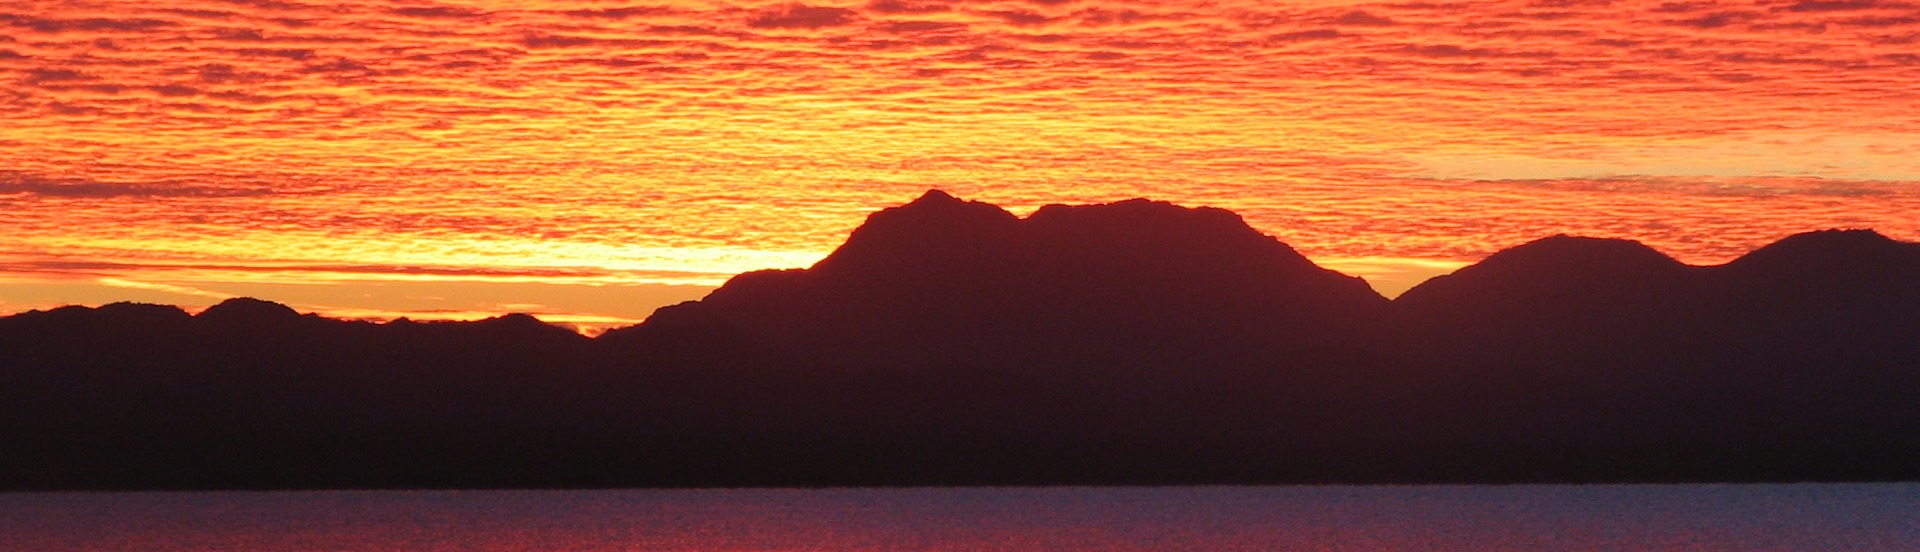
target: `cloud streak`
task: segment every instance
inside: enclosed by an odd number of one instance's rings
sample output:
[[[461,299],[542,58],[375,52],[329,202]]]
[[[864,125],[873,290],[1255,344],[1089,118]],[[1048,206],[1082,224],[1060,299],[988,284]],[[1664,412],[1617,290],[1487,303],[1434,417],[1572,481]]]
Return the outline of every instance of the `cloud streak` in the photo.
[[[173,182],[135,183],[115,183],[76,179],[51,178],[0,171],[0,196],[13,194],[47,198],[88,199],[186,197],[243,197],[273,194],[271,189],[224,186],[199,185]]]
[[[1319,259],[1463,261],[1552,232],[1640,238],[1689,262],[1716,262],[1790,233],[1831,226],[1869,226],[1903,239],[1920,239],[1920,91],[1920,9],[1910,2],[1752,0],[1735,2],[1570,1],[1358,2],[916,1],[576,2],[181,0],[155,10],[116,2],[27,0],[0,8],[0,163],[0,203],[11,223],[0,257],[134,264],[428,267],[510,271],[573,266],[621,274],[718,273],[811,263],[872,211],[937,187],[1021,209],[1140,196],[1228,208]]]

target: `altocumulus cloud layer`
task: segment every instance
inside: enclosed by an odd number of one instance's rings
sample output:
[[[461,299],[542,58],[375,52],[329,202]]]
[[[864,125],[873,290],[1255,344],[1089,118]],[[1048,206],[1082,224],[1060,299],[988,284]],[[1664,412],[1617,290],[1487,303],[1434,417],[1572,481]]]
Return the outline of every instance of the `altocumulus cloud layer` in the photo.
[[[0,260],[38,268],[76,261],[126,267],[115,278],[160,277],[137,266],[204,266],[215,272],[270,271],[275,279],[353,280],[392,266],[395,279],[451,273],[570,274],[560,284],[713,284],[730,272],[814,261],[871,211],[937,186],[1024,212],[1047,202],[1089,202],[1141,196],[1229,208],[1317,259],[1362,272],[1467,260],[1556,231],[1640,239],[1690,262],[1718,262],[1792,232],[1831,226],[1873,227],[1901,239],[1920,239],[1920,92],[1920,3],[1871,1],[1163,2],[1044,0],[813,2],[308,2],[296,0],[191,0],[137,3],[27,0],[0,8],[0,210],[9,217]],[[342,265],[376,269],[323,277],[286,267]],[[170,271],[175,282],[217,277]]]

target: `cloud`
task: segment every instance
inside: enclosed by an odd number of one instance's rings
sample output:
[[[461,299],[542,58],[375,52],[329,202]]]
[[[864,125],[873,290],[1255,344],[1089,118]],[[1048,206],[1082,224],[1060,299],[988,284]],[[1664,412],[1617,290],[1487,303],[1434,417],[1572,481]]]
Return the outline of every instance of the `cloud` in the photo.
[[[847,25],[853,23],[857,18],[857,13],[849,9],[833,7],[817,7],[796,3],[786,5],[762,12],[747,21],[749,27],[761,29],[815,29]]]
[[[593,9],[583,9],[569,10],[560,12],[567,16],[579,18],[623,20],[634,18],[648,17],[674,13],[670,8],[654,6],[638,6],[632,7]]]
[[[213,30],[213,36],[219,40],[234,42],[260,42],[268,40],[261,32],[255,29],[231,28],[219,28]]]
[[[1281,42],[1292,42],[1335,39],[1344,36],[1339,30],[1323,28],[1280,33],[1268,36],[1268,41]]]
[[[1750,12],[1734,11],[1721,11],[1695,17],[1669,21],[1668,24],[1680,26],[1707,29],[1718,28],[1753,19],[1756,15]]]
[[[94,32],[107,31],[130,32],[143,32],[157,30],[176,26],[174,22],[159,19],[141,18],[116,19],[112,18],[86,18],[74,19],[48,18],[11,14],[0,14],[0,23],[15,27],[42,33],[55,34],[74,32]]]
[[[186,275],[232,280],[250,280],[241,274],[263,274],[268,276],[298,273],[315,274],[348,279],[386,279],[415,280],[419,279],[489,281],[564,281],[577,283],[604,282],[623,278],[647,280],[723,279],[732,275],[671,271],[616,271],[591,267],[493,267],[294,263],[290,262],[249,263],[188,263],[157,261],[127,262],[107,260],[75,260],[62,257],[47,259],[11,259],[5,265],[6,273],[23,274],[121,275],[136,273],[164,273],[176,278]]]
[[[0,14],[0,107],[11,115],[0,148],[12,176],[0,180],[8,243],[100,257],[247,262],[280,255],[311,265],[514,267],[525,264],[716,273],[811,263],[871,211],[936,185],[1022,208],[1143,196],[1230,208],[1317,257],[1465,258],[1557,230],[1645,238],[1694,262],[1820,225],[1868,225],[1907,239],[1920,238],[1920,186],[1739,185],[1707,180],[1735,176],[1892,183],[1920,181],[1915,42],[1920,30],[1912,2],[1745,0],[1709,2],[1379,2],[904,0],[500,3],[367,0],[346,11],[312,0],[176,0],[162,9],[99,1],[83,12],[48,2],[9,3]],[[1538,181],[1648,174],[1686,180],[1582,187]]]
[[[1912,8],[1914,4],[1907,2],[1888,2],[1872,0],[1811,0],[1794,2],[1787,5],[1773,8],[1778,11],[1799,12],[1825,12],[1869,10],[1879,8],[1905,9]]]
[[[892,21],[884,23],[879,27],[885,32],[899,34],[932,33],[939,32],[964,31],[968,28],[968,23],[945,21],[928,21],[908,20],[906,21]]]
[[[177,84],[169,84],[150,87],[151,90],[163,96],[172,97],[189,97],[203,94],[202,90],[192,86]]]
[[[1053,17],[1030,10],[1017,9],[1015,10],[984,10],[976,12],[1016,26],[1033,26],[1042,25],[1053,21]]]
[[[1089,8],[1071,14],[1081,25],[1092,26],[1102,26],[1131,25],[1144,22],[1165,20],[1169,18],[1163,16],[1131,9],[1113,9]]]
[[[308,48],[243,48],[234,50],[236,54],[247,57],[260,57],[281,58],[295,60],[303,60],[315,55],[316,50]]]
[[[1389,18],[1380,16],[1361,10],[1352,10],[1332,20],[1333,24],[1344,26],[1363,26],[1376,27],[1397,25],[1395,21]]]
[[[1555,55],[1550,52],[1511,51],[1488,48],[1470,48],[1447,44],[1436,45],[1409,45],[1401,47],[1400,51],[1410,55],[1428,58],[1549,58]]]
[[[184,285],[137,281],[117,278],[100,278],[96,280],[99,284],[110,287],[151,291],[220,300],[234,298],[234,294],[221,293]]]
[[[53,198],[84,198],[88,199],[158,197],[243,197],[268,195],[274,193],[269,189],[224,187],[167,182],[135,183],[115,183],[76,179],[51,178],[26,174],[0,172],[0,195],[22,195]]]
[[[61,68],[37,68],[26,71],[26,82],[36,84],[91,81],[98,80],[97,76],[71,69]]]
[[[408,17],[431,19],[473,19],[487,16],[487,12],[478,9],[443,6],[433,7],[409,7],[395,8],[388,11],[393,14]]]
[[[952,9],[945,4],[937,2],[909,2],[897,0],[875,0],[864,7],[868,11],[883,14],[922,14],[947,12]]]

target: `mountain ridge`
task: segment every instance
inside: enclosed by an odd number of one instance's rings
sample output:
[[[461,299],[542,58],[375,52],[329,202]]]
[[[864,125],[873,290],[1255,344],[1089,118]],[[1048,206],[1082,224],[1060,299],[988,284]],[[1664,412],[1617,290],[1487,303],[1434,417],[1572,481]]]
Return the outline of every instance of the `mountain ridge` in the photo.
[[[1517,246],[1388,301],[1357,279],[1325,269],[1227,211],[1143,200],[1041,208],[1027,217],[937,191],[878,213],[815,267],[742,273],[704,299],[662,308],[644,323],[588,338],[519,313],[474,322],[338,321],[254,299],[232,299],[193,315],[176,307],[125,303],[36,311],[0,318],[0,489],[319,488],[1522,482],[1917,480],[1920,476],[1920,296],[1920,246],[1861,230],[1799,234],[1720,266],[1689,266],[1634,241],[1556,236]]]

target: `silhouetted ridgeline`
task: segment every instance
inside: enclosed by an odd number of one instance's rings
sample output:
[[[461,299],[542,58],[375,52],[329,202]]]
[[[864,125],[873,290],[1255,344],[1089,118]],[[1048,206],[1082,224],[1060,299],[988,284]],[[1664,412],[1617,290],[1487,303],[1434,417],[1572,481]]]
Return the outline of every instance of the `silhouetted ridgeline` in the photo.
[[[1634,242],[1557,236],[1521,245],[1387,301],[1358,280],[1323,269],[1227,212],[1136,200],[1097,206],[1049,206],[1022,220],[996,207],[932,192],[911,204],[875,213],[840,249],[811,269],[744,273],[703,300],[662,309],[644,324],[588,339],[519,314],[477,322],[380,324],[322,319],[267,302],[234,299],[192,316],[174,307],[122,304],[0,317],[0,488],[466,487],[1331,482],[1428,482],[1920,479],[1920,247],[1861,230],[1798,234],[1721,267],[1690,267]]]

